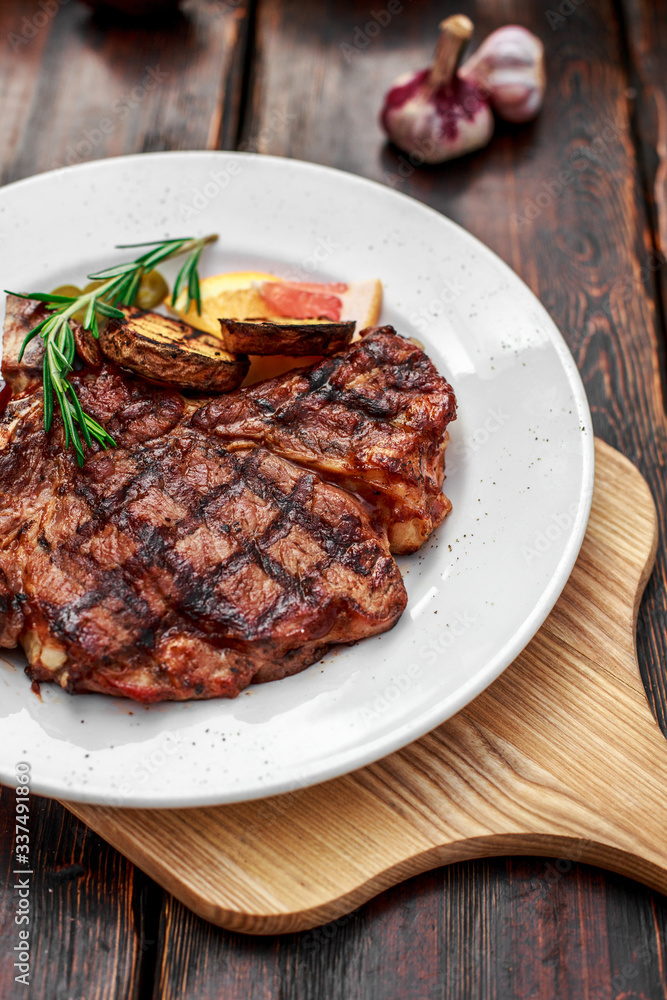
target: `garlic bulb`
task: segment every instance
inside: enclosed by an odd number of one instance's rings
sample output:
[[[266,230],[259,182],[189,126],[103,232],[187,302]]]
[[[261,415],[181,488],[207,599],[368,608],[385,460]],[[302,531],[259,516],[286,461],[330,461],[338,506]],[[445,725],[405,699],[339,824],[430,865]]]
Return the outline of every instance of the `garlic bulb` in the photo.
[[[473,24],[465,15],[455,15],[442,22],[433,66],[415,73],[407,73],[397,79],[386,94],[380,120],[382,126],[394,144],[414,157],[418,163],[436,164],[485,146],[493,135],[494,121],[489,102],[476,85],[463,80],[457,75],[457,67],[462,49],[472,34]]]
[[[544,49],[540,40],[525,28],[514,25],[509,25],[496,30],[487,37],[478,50],[469,57],[459,70],[459,76],[488,95],[490,103],[499,116],[511,122],[526,122],[535,117],[542,106],[545,87]]]

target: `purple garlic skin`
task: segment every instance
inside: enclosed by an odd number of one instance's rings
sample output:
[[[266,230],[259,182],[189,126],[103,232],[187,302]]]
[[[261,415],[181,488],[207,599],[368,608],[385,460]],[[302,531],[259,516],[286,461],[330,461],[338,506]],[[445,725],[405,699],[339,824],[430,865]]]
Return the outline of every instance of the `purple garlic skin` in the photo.
[[[386,95],[380,118],[381,125],[394,144],[423,163],[436,164],[481,148],[489,142],[494,130],[494,120],[488,101],[478,93],[478,88],[454,76],[448,83],[433,87],[430,67],[418,72],[404,74],[396,80]]]
[[[525,28],[515,25],[508,25],[498,29],[488,36],[477,51],[465,61],[459,70],[459,76],[487,97],[497,114],[508,121],[516,123],[527,122],[535,117],[542,106],[546,82],[543,45],[539,39]]]

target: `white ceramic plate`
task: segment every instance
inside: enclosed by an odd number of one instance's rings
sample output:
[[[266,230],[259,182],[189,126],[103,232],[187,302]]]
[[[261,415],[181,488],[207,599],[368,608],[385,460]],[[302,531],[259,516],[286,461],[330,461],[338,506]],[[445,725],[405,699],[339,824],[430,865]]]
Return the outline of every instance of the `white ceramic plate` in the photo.
[[[568,349],[548,314],[519,278],[482,244],[441,215],[392,190],[337,171],[290,160],[239,154],[197,152],[144,155],[92,163],[40,176],[0,189],[0,254],[2,287],[18,290],[48,289],[125,258],[115,244],[219,231],[221,242],[205,254],[201,273],[251,269],[320,280],[381,277],[386,291],[382,320],[417,338],[457,391],[460,418],[452,426],[445,487],[454,511],[419,554],[399,560],[409,594],[409,606],[394,631],[337,652],[295,677],[249,689],[236,699],[145,707],[121,699],[70,695],[44,684],[41,699],[31,691],[21,654],[6,652],[0,665],[0,781],[12,782],[16,761],[30,761],[34,791],[68,799],[128,806],[183,806],[251,799],[316,783],[362,766],[410,742],[458,711],[501,673],[535,633],[562,591],[579,551],[589,514],[594,470],[593,438],[585,393]]]

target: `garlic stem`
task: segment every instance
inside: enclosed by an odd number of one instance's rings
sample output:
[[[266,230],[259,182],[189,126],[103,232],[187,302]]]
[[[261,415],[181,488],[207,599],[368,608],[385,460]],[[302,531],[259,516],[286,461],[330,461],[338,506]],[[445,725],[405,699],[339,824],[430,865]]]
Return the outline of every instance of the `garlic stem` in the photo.
[[[440,35],[437,45],[433,64],[429,77],[429,83],[434,89],[450,83],[454,75],[461,57],[463,48],[473,33],[473,24],[467,16],[461,14],[457,14],[443,20],[440,25]]]

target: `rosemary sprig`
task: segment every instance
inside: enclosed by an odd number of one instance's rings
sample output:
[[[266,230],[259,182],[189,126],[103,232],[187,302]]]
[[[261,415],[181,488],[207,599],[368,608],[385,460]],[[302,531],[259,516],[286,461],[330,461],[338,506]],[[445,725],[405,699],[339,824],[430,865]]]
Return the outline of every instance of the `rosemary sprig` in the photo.
[[[90,280],[101,282],[97,287],[76,297],[46,293],[6,293],[44,303],[51,314],[29,331],[24,339],[19,355],[19,363],[29,342],[38,335],[43,339],[45,348],[43,365],[44,425],[47,432],[51,429],[55,399],[57,400],[65,429],[66,449],[72,444],[76,453],[78,464],[83,466],[84,452],[80,434],[90,448],[93,438],[106,449],[116,444],[105,429],[84,411],[68,377],[73,368],[76,346],[70,321],[76,313],[83,314],[82,326],[98,339],[100,320],[111,318],[123,319],[124,315],[119,306],[131,306],[136,298],[143,275],[170,258],[183,254],[188,254],[174,285],[172,300],[174,305],[182,287],[187,288],[186,311],[194,301],[201,314],[201,301],[198,266],[204,247],[216,241],[216,234],[199,239],[182,238],[138,244],[120,245],[119,249],[146,247],[152,248],[131,262],[114,266],[87,276]]]

